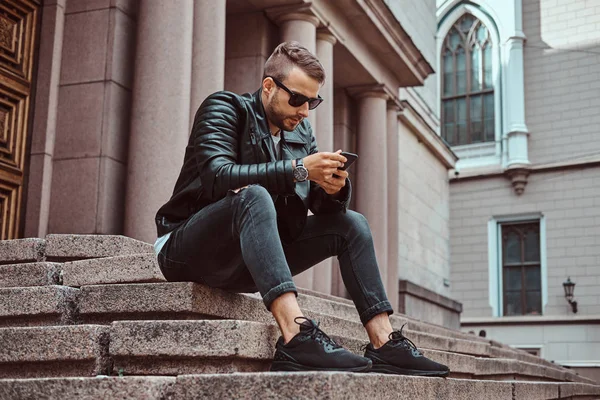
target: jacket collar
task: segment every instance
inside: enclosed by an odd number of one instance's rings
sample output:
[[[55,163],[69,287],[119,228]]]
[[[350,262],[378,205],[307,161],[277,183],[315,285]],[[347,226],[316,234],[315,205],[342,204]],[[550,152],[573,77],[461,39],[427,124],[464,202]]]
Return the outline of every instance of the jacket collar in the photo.
[[[255,133],[260,140],[264,140],[266,138],[270,138],[270,130],[261,97],[262,89],[258,89],[252,96],[252,108],[256,117],[257,124]],[[294,131],[282,131],[281,135],[284,142],[288,142],[304,144],[306,141],[302,139],[296,128]]]

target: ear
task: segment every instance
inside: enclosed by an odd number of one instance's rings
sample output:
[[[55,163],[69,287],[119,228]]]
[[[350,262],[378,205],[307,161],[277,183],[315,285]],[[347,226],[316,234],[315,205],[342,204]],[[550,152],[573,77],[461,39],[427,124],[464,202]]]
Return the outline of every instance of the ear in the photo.
[[[262,89],[264,93],[270,96],[274,90],[276,85],[275,84],[272,78],[268,77],[266,77],[262,82]]]

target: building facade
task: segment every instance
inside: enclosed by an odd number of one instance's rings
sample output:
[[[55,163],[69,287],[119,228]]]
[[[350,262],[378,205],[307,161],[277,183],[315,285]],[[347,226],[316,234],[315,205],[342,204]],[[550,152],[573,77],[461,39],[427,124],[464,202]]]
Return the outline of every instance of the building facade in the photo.
[[[438,86],[440,91],[441,134],[460,158],[450,177],[450,237],[453,296],[464,305],[462,328],[528,350],[556,362],[600,380],[600,185],[600,0],[504,0],[454,1],[437,1]],[[577,303],[577,314],[565,297],[563,283],[569,278],[575,283],[574,299]]]
[[[223,89],[241,93],[259,89],[264,62],[280,41],[298,40],[321,59],[328,78],[320,94],[327,100],[309,117],[321,151],[341,149],[358,153],[361,158],[351,170],[354,192],[352,207],[367,216],[373,232],[379,266],[391,301],[399,311],[436,323],[459,327],[460,304],[450,299],[449,204],[449,171],[458,159],[440,137],[434,66],[436,62],[436,18],[434,0],[343,0],[5,0],[0,5],[2,95],[15,97],[1,104],[5,158],[0,159],[2,238],[43,237],[49,233],[122,234],[151,243],[156,239],[154,215],[171,194],[182,163],[194,113],[206,95]],[[329,260],[296,278],[299,286],[328,294],[346,295],[335,260]],[[14,72],[18,59],[25,66]]]

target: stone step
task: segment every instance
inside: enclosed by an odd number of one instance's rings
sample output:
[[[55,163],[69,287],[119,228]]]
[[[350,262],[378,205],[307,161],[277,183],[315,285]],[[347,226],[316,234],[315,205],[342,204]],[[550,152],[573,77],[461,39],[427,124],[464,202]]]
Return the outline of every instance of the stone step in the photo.
[[[153,245],[121,235],[83,235],[61,234],[49,234],[45,239],[35,238],[30,238],[0,241],[0,265],[9,264],[49,261],[69,261],[83,259],[111,257],[132,254],[153,253]]]
[[[74,399],[83,400],[112,399],[149,400],[165,400],[176,381],[176,377],[115,377],[99,376],[101,377],[85,378],[78,377],[72,378],[49,378],[27,379],[0,379],[0,399],[39,400],[37,399],[54,400]]]
[[[174,377],[110,377],[76,378],[10,379],[0,379],[0,398],[30,400],[45,399],[49,400],[76,399],[100,399],[119,398],[137,400],[190,399],[279,399],[320,400],[363,399],[367,397],[373,400],[463,400],[467,399],[488,400],[526,400],[599,399],[600,387],[585,384],[526,382],[503,382],[414,377],[373,374],[358,374],[334,372],[278,373],[251,373],[185,375]]]
[[[116,320],[137,319],[149,320],[162,319],[225,319],[246,320],[274,324],[274,319],[264,306],[261,299],[254,296],[226,292],[191,283],[160,283],[156,284],[136,284],[81,286],[78,304],[80,320],[86,323],[109,323]],[[419,345],[428,348],[482,356],[488,356],[489,344],[482,342],[448,338],[408,329],[404,332]],[[306,314],[320,321],[324,330],[329,334],[352,337],[367,340],[366,332],[360,322],[343,319],[304,308]],[[401,324],[394,324],[396,328],[400,328]]]
[[[111,341],[110,354],[114,362],[114,369],[126,375],[178,375],[194,373],[219,373],[267,371],[270,366],[279,332],[275,326],[256,322],[229,320],[203,320],[201,321],[126,321],[114,322],[111,326],[110,337]],[[558,381],[566,381],[567,377],[565,372],[519,361],[476,357],[434,350],[422,350],[426,356],[438,362],[448,365],[451,370],[451,377],[471,379]],[[332,337],[355,354],[363,354],[365,341],[344,337]]]
[[[0,327],[12,326],[13,327],[23,326],[56,325],[69,324],[73,323],[76,312],[76,300],[79,289],[56,285],[51,286],[33,287],[0,288]]]
[[[596,399],[600,391],[598,386],[567,383],[552,384],[554,383],[505,382],[415,377],[374,374],[318,373],[240,373],[216,375],[189,375],[179,376],[173,388],[174,397],[180,399],[241,398],[282,399],[286,398],[303,399],[362,399],[367,398],[375,400],[383,399],[420,400],[463,400],[467,399],[488,400],[545,400],[568,399]],[[577,393],[570,397],[561,395],[561,393]]]
[[[153,252],[145,254],[130,254],[123,256],[110,257],[66,263],[62,266],[62,277],[64,285],[78,287],[85,285],[94,285],[118,283],[132,283],[165,282]],[[305,289],[300,289],[299,301],[304,304],[304,308],[313,310],[347,319],[359,321],[359,316],[351,300],[325,294]],[[400,314],[396,314],[391,317],[398,324],[408,323],[410,329],[425,331],[439,335],[453,337],[475,341],[489,342],[484,339],[458,331],[416,320]],[[92,240],[96,236],[90,235]],[[65,235],[69,237],[74,235]]]
[[[0,328],[0,343],[15,343],[0,350],[0,378],[56,376],[88,376],[101,373],[114,373],[129,375],[176,375],[196,373],[219,373],[267,371],[270,366],[279,332],[275,326],[250,321],[218,320],[174,321],[120,321],[112,323],[110,327],[94,325],[58,326],[27,328]],[[512,379],[529,380],[560,379],[565,380],[565,374],[549,376],[543,367],[511,360],[500,360],[475,357],[432,350],[423,350],[426,356],[449,366],[452,371],[451,377],[505,380]],[[338,342],[357,354],[362,354],[365,341],[344,337],[334,337]]]
[[[137,320],[168,319],[223,319],[244,320],[274,324],[274,319],[266,310],[260,298],[250,295],[231,293],[192,283],[160,283],[158,284],[131,284],[86,286],[82,287],[79,299],[79,318],[85,323],[109,323],[113,321],[131,319]],[[489,357],[492,346],[484,342],[451,338],[405,329],[405,334],[419,347],[435,350],[484,357]],[[368,339],[361,323],[342,319],[304,309],[305,315],[320,321],[324,331],[331,335],[360,339],[366,342]],[[541,364],[546,368],[558,370],[567,374],[569,380],[587,382],[591,381],[563,368],[553,364],[548,365],[539,358],[522,360],[537,365]],[[516,351],[506,350],[502,357],[508,357]],[[505,370],[498,375],[510,375],[510,370]]]
[[[267,371],[271,362],[279,332],[276,326],[250,321],[224,320],[174,321],[122,321],[111,323],[111,345],[110,352],[115,364],[115,370],[119,370],[128,375],[177,375],[193,373],[218,373]],[[456,377],[471,377],[477,374],[477,358],[458,354],[432,350],[424,350],[426,356],[449,366]],[[331,335],[335,340],[357,354],[363,354],[365,341]],[[483,359],[491,363],[493,359]],[[486,370],[494,370],[488,366]]]
[[[10,306],[3,310],[0,306],[0,322],[5,325],[22,326],[52,324],[69,324],[79,322],[108,324],[117,320],[213,319],[247,320],[266,323],[274,326],[274,319],[266,310],[261,300],[255,296],[230,293],[191,283],[163,283],[161,284],[135,284],[84,286],[80,289],[76,289],[60,286],[0,289],[0,300],[3,292],[8,292],[10,301],[4,302]],[[428,334],[424,332],[405,330],[405,334],[421,348],[451,353],[488,357],[492,348],[489,344]],[[327,334],[358,339],[365,343],[368,339],[361,323],[305,310],[307,315],[320,321]],[[506,378],[520,370],[506,367],[497,372],[497,375]],[[569,380],[578,381],[586,381],[573,373],[568,371]],[[549,368],[565,372],[562,368],[553,365]],[[503,358],[511,355],[504,353]]]
[[[549,367],[558,367],[557,364],[551,362],[545,359],[538,357],[519,349],[509,348],[504,347],[490,346],[489,351],[489,356],[495,358],[512,358],[523,361],[531,363],[535,363],[542,364]]]
[[[74,258],[103,257],[70,262],[66,262],[60,266],[61,283],[67,286],[79,287],[85,285],[91,285],[121,283],[133,283],[164,282],[164,278],[161,273],[153,252],[148,252],[147,244],[122,236],[72,235],[48,235],[46,240],[47,254],[49,258],[65,260]],[[346,319],[359,321],[359,316],[351,300],[323,294],[305,289],[300,289],[299,301],[303,308],[312,310]],[[484,339],[458,331],[412,319],[403,315],[393,315],[391,319],[397,325],[408,324],[409,329],[424,331],[438,335],[458,338],[473,341],[489,342]],[[146,253],[138,254],[129,254],[121,256],[109,256],[121,252],[127,253],[133,246],[134,251],[138,249],[146,249]],[[61,246],[66,248],[60,251],[56,250]],[[15,286],[30,286],[28,285],[11,285]]]
[[[356,321],[360,321],[360,317],[353,303],[349,300],[327,295],[315,295],[317,292],[301,289],[298,299],[301,308],[316,311],[322,314],[326,314],[336,316],[340,318]],[[479,337],[458,331],[453,330],[440,326],[419,321],[402,314],[393,314],[390,318],[392,322],[395,326],[401,326],[407,323],[407,328],[411,330],[420,331],[442,336],[489,344],[490,341]]]
[[[46,245],[45,240],[36,238],[25,238],[27,239],[4,240],[0,241],[0,265],[17,263],[45,261],[45,247]]]
[[[110,360],[108,356],[109,327],[96,325],[79,325],[77,326],[52,326],[40,327],[0,328],[0,378],[20,378],[43,377],[72,376],[90,376],[110,373]]]
[[[41,286],[56,285],[61,283],[60,279],[61,263],[43,262],[34,262],[32,263],[10,264],[0,265],[0,288],[9,287],[18,287]]]
[[[47,260],[56,261],[67,261],[83,259],[111,257],[134,254],[149,253],[153,253],[153,245],[121,235],[84,235],[62,234],[51,234],[46,236],[45,241],[45,254]]]
[[[160,270],[154,253],[146,253],[144,254],[130,254],[121,256],[66,262],[61,265],[62,274],[62,284],[67,286],[78,287],[86,285],[123,283],[137,282],[135,283],[166,282]]]

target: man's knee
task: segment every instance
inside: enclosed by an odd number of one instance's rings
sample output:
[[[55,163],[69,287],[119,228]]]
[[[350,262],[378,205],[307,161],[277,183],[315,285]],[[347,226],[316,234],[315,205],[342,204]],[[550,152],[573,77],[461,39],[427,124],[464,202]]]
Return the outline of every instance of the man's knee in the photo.
[[[360,213],[351,210],[347,210],[346,214],[342,214],[344,219],[345,230],[353,235],[353,236],[361,238],[370,239],[372,235],[370,227],[366,218]]]
[[[255,207],[268,211],[272,210],[275,213],[274,203],[271,196],[267,190],[263,187],[259,185],[250,185],[238,191],[237,195],[240,196],[244,204],[249,207]]]

